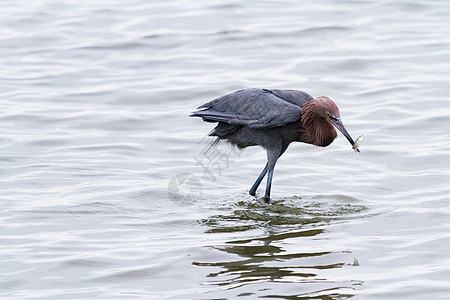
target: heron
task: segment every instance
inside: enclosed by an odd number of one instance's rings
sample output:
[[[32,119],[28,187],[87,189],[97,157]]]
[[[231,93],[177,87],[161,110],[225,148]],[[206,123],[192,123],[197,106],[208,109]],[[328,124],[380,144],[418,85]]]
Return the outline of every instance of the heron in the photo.
[[[248,193],[254,197],[259,186],[267,173],[267,180],[265,194],[263,198],[266,202],[270,202],[271,187],[274,170],[277,161],[292,142],[301,142],[321,147],[325,147],[331,144],[337,137],[336,127],[354,147],[355,143],[343,124],[338,107],[331,99],[325,96],[314,98],[306,92],[294,90],[266,89],[253,88],[243,89],[223,96],[199,106],[196,111],[191,113],[190,117],[201,117],[205,122],[219,123],[208,135],[217,137],[216,141],[225,140],[241,149],[252,146],[260,146],[267,150],[267,162],[264,168],[250,189]]]

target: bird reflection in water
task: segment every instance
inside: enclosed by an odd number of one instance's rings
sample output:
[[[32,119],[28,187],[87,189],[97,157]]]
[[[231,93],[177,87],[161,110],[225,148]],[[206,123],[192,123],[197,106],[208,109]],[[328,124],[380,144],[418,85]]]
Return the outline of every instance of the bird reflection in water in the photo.
[[[334,272],[329,280],[326,275],[334,269],[356,266],[355,259],[347,249],[337,250],[335,245],[330,251],[323,247],[323,243],[314,242],[327,238],[322,236],[331,222],[345,218],[359,218],[366,208],[359,205],[336,205],[329,207],[327,212],[317,212],[323,208],[320,204],[314,208],[308,207],[294,207],[275,200],[273,205],[264,207],[260,202],[240,203],[238,208],[228,215],[217,215],[201,221],[207,228],[206,233],[217,234],[225,234],[234,233],[243,238],[234,238],[227,241],[222,245],[213,245],[209,247],[231,256],[231,260],[210,262],[193,262],[194,265],[201,267],[215,267],[220,269],[209,274],[207,285],[218,286],[227,290],[236,289],[249,290],[248,286],[252,285],[251,290],[260,297],[290,298],[321,299],[342,299],[351,297],[356,294],[356,290],[362,285],[362,281],[348,280],[336,280]],[[293,295],[276,295],[277,290],[276,284],[294,283],[300,284],[297,289],[300,293]],[[263,235],[256,234],[256,230],[264,230]],[[245,238],[246,232],[251,237]],[[270,296],[271,291],[276,294]]]

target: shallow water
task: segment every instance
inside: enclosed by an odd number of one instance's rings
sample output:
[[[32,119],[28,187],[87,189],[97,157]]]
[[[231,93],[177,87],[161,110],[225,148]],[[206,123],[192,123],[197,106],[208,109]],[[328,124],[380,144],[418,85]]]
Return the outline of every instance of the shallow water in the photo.
[[[398,299],[444,299],[450,295],[450,146],[448,130],[450,126],[450,4],[444,1],[240,1],[215,1],[193,3],[189,1],[38,1],[3,2],[0,6],[3,13],[0,29],[0,173],[0,231],[2,271],[0,275],[0,298],[5,299],[220,299],[224,298],[323,299]],[[366,135],[358,155],[342,136],[326,149],[300,144],[292,145],[277,164],[272,190],[274,203],[268,206],[246,193],[265,164],[265,151],[253,147],[240,152],[224,144],[202,156],[212,125],[187,116],[198,106],[221,95],[246,87],[296,88],[316,96],[327,95],[339,105],[344,122],[352,136]]]

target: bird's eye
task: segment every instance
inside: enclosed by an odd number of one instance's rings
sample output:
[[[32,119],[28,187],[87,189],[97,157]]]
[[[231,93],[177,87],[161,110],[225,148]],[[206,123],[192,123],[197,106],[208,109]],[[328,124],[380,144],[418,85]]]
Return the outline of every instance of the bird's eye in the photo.
[[[331,115],[327,112],[326,111],[326,116],[329,118],[331,118]]]

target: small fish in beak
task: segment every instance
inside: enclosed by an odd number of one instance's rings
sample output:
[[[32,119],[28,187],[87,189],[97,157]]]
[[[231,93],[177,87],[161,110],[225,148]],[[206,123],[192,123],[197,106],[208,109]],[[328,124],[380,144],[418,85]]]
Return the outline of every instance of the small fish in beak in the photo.
[[[352,147],[355,152],[360,152],[359,149],[358,149],[364,137],[364,135],[360,135],[356,140],[353,145]]]

